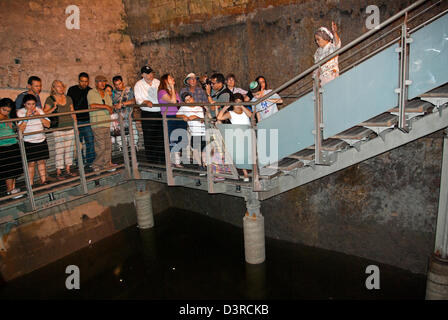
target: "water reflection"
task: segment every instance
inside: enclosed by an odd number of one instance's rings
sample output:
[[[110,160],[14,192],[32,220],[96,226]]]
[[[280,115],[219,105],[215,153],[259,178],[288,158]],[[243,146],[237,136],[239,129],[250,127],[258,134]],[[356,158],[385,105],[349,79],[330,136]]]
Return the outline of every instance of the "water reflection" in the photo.
[[[245,294],[248,299],[252,299],[256,300],[267,299],[266,276],[266,261],[261,264],[256,264],[258,265],[246,263],[245,267],[246,277]]]
[[[256,265],[246,264],[244,257],[243,229],[194,213],[173,209],[155,216],[155,228],[142,230],[134,226],[76,252],[71,255],[23,277],[12,281],[0,287],[0,299],[49,299],[179,299],[196,300],[209,299],[220,300],[310,299],[398,299],[424,299],[425,289],[425,277],[396,268],[376,263],[381,269],[381,290],[366,290],[364,284],[366,276],[365,269],[372,261],[339,253],[266,238],[266,254],[268,258],[264,263]],[[78,265],[81,271],[81,290],[67,290],[64,284],[67,276],[64,271],[67,265]]]

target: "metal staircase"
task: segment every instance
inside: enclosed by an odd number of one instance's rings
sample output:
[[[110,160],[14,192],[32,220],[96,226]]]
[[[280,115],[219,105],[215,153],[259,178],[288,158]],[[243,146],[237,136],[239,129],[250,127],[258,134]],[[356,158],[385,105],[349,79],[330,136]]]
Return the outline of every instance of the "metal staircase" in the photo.
[[[411,27],[411,21],[422,14],[417,13],[409,20],[408,13],[429,1],[418,1],[378,27],[379,29],[403,17],[401,24],[393,28],[401,34],[371,53],[363,57],[334,80],[322,87],[315,80],[313,91],[309,90],[298,99],[269,118],[261,121],[255,126],[256,137],[245,151],[250,159],[255,154],[253,191],[259,192],[259,199],[263,200],[325,176],[383,153],[447,127],[448,123],[447,107],[448,95],[448,14],[441,1],[431,4],[419,12],[426,12],[431,8],[437,7],[438,12]],[[265,99],[309,75],[327,61],[357,45],[364,39],[365,34],[264,97]],[[279,143],[270,146],[266,139],[259,139],[262,130],[269,132],[275,131]],[[260,148],[266,148],[266,155],[273,151],[279,155],[275,162],[260,159]],[[221,130],[232,130],[230,125],[221,125]]]

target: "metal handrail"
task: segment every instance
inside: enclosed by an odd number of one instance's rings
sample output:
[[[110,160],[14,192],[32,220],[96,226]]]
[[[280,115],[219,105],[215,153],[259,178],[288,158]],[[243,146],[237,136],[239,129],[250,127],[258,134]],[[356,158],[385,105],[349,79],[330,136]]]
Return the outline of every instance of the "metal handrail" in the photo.
[[[342,54],[396,21],[429,0],[420,0],[394,15],[382,23],[376,28],[367,32],[305,70],[298,75],[279,86],[261,98],[255,101],[250,101],[241,103],[229,102],[204,103],[200,102],[190,103],[173,103],[153,104],[154,107],[191,106],[203,106],[201,107],[246,105],[253,106],[270,99],[273,95],[279,92],[311,74],[333,58]],[[100,109],[85,109],[67,112],[55,113],[1,120],[0,123],[4,123],[17,122],[25,120],[65,116],[101,111]],[[62,128],[52,129],[48,129],[37,132],[27,133],[19,133],[13,136],[1,137],[0,139],[15,138],[19,138],[21,144],[23,144],[23,136],[39,133],[46,133],[59,130],[75,129],[76,132],[81,127],[95,125],[114,121],[113,119],[99,122],[69,126]],[[138,165],[136,160],[134,140],[131,136],[130,143],[131,155],[131,161],[125,158],[125,165],[127,173],[132,174],[134,178],[139,178]],[[345,71],[367,59],[393,43],[399,41],[401,37],[398,37],[370,53],[358,59],[348,67],[344,68]],[[259,169],[255,159],[253,169],[253,189],[257,191],[260,187],[259,180]],[[415,31],[446,13],[447,9],[420,24],[409,32],[410,33]],[[379,41],[399,28],[403,24],[400,24],[374,40],[370,45]],[[84,192],[89,192],[86,183],[86,175],[83,171],[80,178],[84,188]],[[253,154],[254,160],[257,156],[256,147],[256,130],[254,130],[253,141]],[[35,208],[33,196],[33,189],[29,186],[27,186],[29,196],[33,209]],[[364,46],[341,61],[346,61],[370,46]],[[441,2],[439,1],[430,7],[410,18],[411,21]],[[152,119],[150,118],[142,118],[132,119],[132,111],[129,117],[129,124],[132,124],[132,120],[138,121]],[[256,129],[255,114],[253,111],[251,119],[252,129]],[[134,104],[126,106],[132,109],[145,107],[145,105]],[[316,117],[316,130],[319,130],[322,121]],[[316,144],[316,159],[319,158],[318,151],[320,151],[319,144],[319,140]],[[317,103],[316,114],[323,112]],[[166,116],[162,119],[156,118],[153,119],[164,121],[166,126]],[[79,151],[79,140],[77,139],[76,144]],[[120,119],[121,128],[125,122]],[[127,145],[124,153],[128,156]],[[300,88],[301,89],[305,88],[309,81]],[[319,89],[319,84],[313,85]],[[317,90],[315,95],[319,95],[319,90]],[[320,136],[317,140],[321,139],[321,134],[315,136]],[[78,161],[81,155],[78,152]],[[130,130],[130,136],[134,131]],[[122,135],[124,134],[124,130],[122,130]]]

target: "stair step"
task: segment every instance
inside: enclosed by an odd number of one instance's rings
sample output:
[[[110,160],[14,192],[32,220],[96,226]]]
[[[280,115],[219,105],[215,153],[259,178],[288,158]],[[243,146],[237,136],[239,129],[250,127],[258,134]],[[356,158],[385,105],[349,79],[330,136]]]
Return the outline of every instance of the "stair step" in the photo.
[[[420,97],[435,98],[448,98],[448,83],[444,85],[434,89],[428,92],[421,95],[420,96]]]
[[[327,151],[337,151],[343,148],[349,146],[347,145],[349,144],[342,140],[330,138],[328,138],[322,142],[322,150]],[[314,144],[307,149],[311,149],[314,150]]]
[[[368,137],[372,134],[374,133],[371,129],[360,126],[355,126],[336,135],[331,138],[340,139],[361,140],[362,140]]]
[[[306,160],[310,161],[314,159],[315,154],[314,149],[304,149],[289,156],[287,157],[290,158],[301,160]]]
[[[382,114],[381,114],[370,119],[360,124],[361,126],[372,127],[391,127],[395,125],[398,121],[398,116],[386,112]]]
[[[260,168],[259,173],[259,178],[262,179],[271,179],[282,174],[281,172],[276,169],[271,168],[267,167],[262,167],[264,168]]]
[[[278,162],[267,166],[267,168],[274,169],[276,168],[283,171],[290,171],[296,168],[303,167],[303,164],[300,160],[293,158],[286,157],[288,158],[284,158]]]
[[[429,112],[433,109],[433,105],[429,102],[423,101],[420,99],[412,99],[414,100],[407,101],[405,105],[405,112],[408,113],[424,113]],[[389,112],[391,112],[398,113],[400,108],[396,107],[394,108],[389,110]]]

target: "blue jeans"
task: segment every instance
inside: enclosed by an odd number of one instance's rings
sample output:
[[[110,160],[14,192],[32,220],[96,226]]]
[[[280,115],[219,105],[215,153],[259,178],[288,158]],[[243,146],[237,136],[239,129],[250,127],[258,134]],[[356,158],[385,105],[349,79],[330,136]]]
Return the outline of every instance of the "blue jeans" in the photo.
[[[79,135],[81,144],[84,141],[86,148],[86,154],[82,153],[83,159],[83,161],[85,165],[90,166],[93,162],[95,159],[94,141],[94,137],[93,132],[91,126],[86,126],[82,127],[79,127]],[[78,121],[78,125],[81,125],[91,123],[88,121]]]

